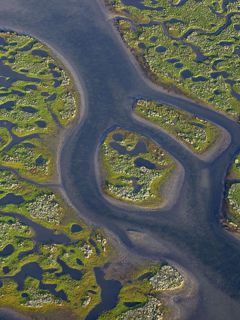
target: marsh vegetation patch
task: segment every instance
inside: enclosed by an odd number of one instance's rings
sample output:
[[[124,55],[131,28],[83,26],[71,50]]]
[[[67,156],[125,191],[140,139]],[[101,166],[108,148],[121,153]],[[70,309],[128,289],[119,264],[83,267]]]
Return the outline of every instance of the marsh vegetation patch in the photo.
[[[103,177],[103,188],[104,192],[113,198],[133,204],[152,207],[159,206],[162,200],[160,189],[163,183],[168,179],[176,164],[173,158],[151,140],[136,133],[119,128],[110,132],[101,146],[100,153],[100,164]]]
[[[101,232],[85,225],[66,204],[61,197],[59,191],[48,186],[56,172],[56,142],[53,138],[59,136],[62,130],[76,119],[79,112],[77,108],[78,97],[71,79],[68,73],[54,57],[50,49],[31,37],[11,32],[0,32],[0,39],[0,148],[0,257],[0,274],[1,284],[0,288],[1,306],[8,306],[26,312],[46,312],[63,308],[72,310],[75,315],[84,318],[88,313],[100,300],[100,288],[95,279],[94,266],[103,266],[109,255],[109,245]],[[81,298],[88,297],[88,303],[83,303]]]
[[[184,286],[184,278],[175,268],[167,264],[159,265],[152,265],[144,268],[140,268],[131,276],[131,280],[126,282],[122,287],[119,294],[119,300],[115,308],[101,316],[98,320],[116,320],[149,319],[153,320],[166,319],[171,315],[171,311],[166,306],[163,299],[164,292],[169,291],[174,291],[180,289]],[[145,277],[146,274],[152,274],[149,276]]]
[[[154,81],[171,87],[180,89],[184,93],[204,102],[238,121],[240,113],[239,102],[240,86],[238,70],[239,52],[240,43],[239,30],[240,9],[238,1],[230,1],[224,2],[219,0],[212,2],[212,0],[198,1],[192,0],[178,1],[159,0],[155,2],[148,0],[139,1],[111,0],[104,0],[117,16],[115,23],[125,42],[138,59],[148,74]],[[215,95],[217,89],[219,93]]]
[[[201,118],[197,116],[187,112],[168,105],[162,104],[152,101],[142,100],[138,100],[134,106],[134,110],[137,115],[146,120],[158,126],[166,131],[172,135],[192,149],[195,153],[201,153],[205,152],[208,148],[212,146],[217,139],[220,134],[220,129],[208,121]]]

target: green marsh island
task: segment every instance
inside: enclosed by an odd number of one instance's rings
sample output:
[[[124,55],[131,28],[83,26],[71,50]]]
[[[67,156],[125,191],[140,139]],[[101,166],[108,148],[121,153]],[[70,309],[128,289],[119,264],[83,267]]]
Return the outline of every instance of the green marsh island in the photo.
[[[104,192],[110,197],[127,203],[150,208],[158,207],[164,199],[164,195],[161,192],[164,186],[172,175],[177,165],[176,161],[166,152],[151,140],[136,133],[120,128],[115,128],[106,137],[100,149],[100,169],[102,177],[102,187]]]
[[[160,128],[165,130],[165,131],[173,136],[178,140],[183,143],[187,146],[194,152],[199,154],[203,153],[209,149],[216,141],[219,137],[221,131],[215,126],[209,122],[203,119],[185,111],[172,107],[168,105],[160,104],[153,101],[142,100],[138,100],[134,106],[134,110],[135,114],[145,120],[146,120]]]

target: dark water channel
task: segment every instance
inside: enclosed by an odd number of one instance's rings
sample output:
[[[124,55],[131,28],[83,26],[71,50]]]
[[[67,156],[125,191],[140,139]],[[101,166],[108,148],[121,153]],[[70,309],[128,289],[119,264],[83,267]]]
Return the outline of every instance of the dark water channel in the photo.
[[[18,219],[22,223],[30,227],[34,230],[34,235],[32,239],[36,241],[37,244],[70,244],[71,240],[64,234],[60,233],[60,234],[55,233],[53,229],[49,229],[41,225],[22,215],[14,212],[7,212],[6,215]]]
[[[224,231],[219,224],[219,214],[221,210],[225,174],[234,156],[240,149],[240,127],[229,119],[197,103],[162,92],[150,84],[135,67],[113,29],[108,18],[100,8],[98,0],[41,0],[9,0],[1,4],[0,19],[2,27],[25,32],[45,41],[62,55],[71,65],[76,77],[82,80],[86,108],[85,117],[68,138],[62,150],[60,162],[62,181],[68,198],[89,220],[112,231],[133,253],[138,253],[147,257],[170,259],[177,262],[192,273],[199,284],[198,303],[192,314],[187,318],[193,320],[238,320],[240,312],[240,243]],[[96,147],[108,128],[115,125],[124,127],[151,138],[176,157],[185,170],[184,182],[176,203],[170,208],[145,213],[137,209],[121,208],[110,203],[103,198],[98,188],[94,168]],[[228,131],[232,139],[230,146],[218,156],[209,162],[200,160],[166,134],[152,127],[144,125],[132,117],[132,105],[134,97],[151,98],[163,103],[170,103],[220,125]],[[132,243],[128,236],[127,229],[132,229],[145,232],[159,243],[159,248],[142,243],[136,244]],[[108,308],[114,306],[116,295],[110,295],[106,298],[110,291],[102,281],[103,303],[109,304]],[[99,306],[87,319],[93,319],[102,310]]]
[[[55,269],[51,269],[43,270],[36,262],[32,262],[23,266],[19,272],[13,277],[12,277],[17,284],[17,290],[22,291],[24,290],[24,284],[27,277],[31,277],[40,281],[39,285],[39,289],[47,290],[53,294],[55,296],[65,301],[67,300],[67,296],[63,290],[56,291],[57,284],[46,284],[42,282],[44,272],[54,273]],[[22,296],[27,295],[27,294],[23,292]]]
[[[102,313],[107,311],[110,310],[116,306],[118,299],[118,295],[121,288],[121,284],[118,281],[114,280],[105,280],[104,277],[104,272],[99,268],[95,268],[94,270],[95,272],[96,280],[98,284],[101,288],[101,302],[90,312],[86,318],[86,320],[96,320]]]
[[[141,10],[153,10],[161,12],[163,9],[163,8],[159,6],[155,7],[155,8],[144,5],[144,1],[142,0],[122,0],[123,4],[128,6],[132,6]],[[152,4],[155,4],[157,3],[154,3],[152,0]]]

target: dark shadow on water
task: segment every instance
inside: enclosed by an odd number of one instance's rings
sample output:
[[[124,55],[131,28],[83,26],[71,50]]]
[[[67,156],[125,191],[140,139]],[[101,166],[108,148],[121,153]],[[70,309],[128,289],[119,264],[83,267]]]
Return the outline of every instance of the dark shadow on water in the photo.
[[[124,305],[129,308],[138,307],[142,305],[142,302],[125,302]]]
[[[0,251],[0,257],[7,257],[11,255],[15,250],[14,246],[11,244],[9,244]]]
[[[145,6],[143,2],[143,0],[122,0],[122,2],[124,5],[131,6],[135,7],[141,10],[152,10],[161,12],[164,9],[160,6],[154,8],[149,6]],[[153,2],[152,4],[154,4]]]
[[[80,270],[69,267],[64,261],[59,258],[58,257],[57,261],[61,267],[62,269],[62,271],[61,272],[54,274],[58,277],[60,277],[67,274],[73,279],[78,281],[81,280],[83,275],[81,271]]]
[[[113,280],[105,280],[104,277],[104,273],[101,268],[95,268],[94,270],[96,278],[97,284],[100,286],[101,290],[101,302],[92,310],[90,312],[87,316],[85,320],[96,320],[102,313],[110,310],[115,307],[118,301],[118,295],[121,288],[121,285],[119,281]]]
[[[81,231],[82,231],[82,227],[78,224],[73,224],[71,227],[71,232],[73,233],[77,233]]]
[[[144,141],[139,141],[134,148],[130,151],[128,151],[126,147],[121,145],[116,142],[111,142],[110,145],[114,150],[118,151],[119,154],[124,155],[135,156],[139,154],[148,152],[146,145]]]
[[[37,126],[40,128],[46,128],[47,127],[47,123],[46,122],[42,120],[37,120],[39,121],[36,121]]]
[[[55,235],[54,230],[46,228],[26,217],[17,213],[11,212],[6,212],[8,213],[0,212],[4,215],[5,214],[8,216],[13,217],[17,219],[22,223],[32,228],[35,232],[35,234],[33,238],[37,243],[46,244],[53,244],[51,243],[60,244],[70,244],[71,242],[69,238],[64,234],[56,234]]]
[[[48,53],[44,50],[38,49],[34,49],[36,50],[32,50],[32,54],[33,56],[44,57],[48,57]]]
[[[150,161],[143,158],[136,158],[134,162],[135,166],[140,167],[144,167],[150,169],[156,169],[156,165]]]
[[[13,204],[18,205],[23,203],[24,202],[24,198],[21,196],[16,195],[12,193],[11,193],[7,194],[7,195],[0,199],[0,206],[4,206],[6,205]]]
[[[29,277],[39,280],[39,289],[46,290],[48,291],[56,297],[61,299],[65,301],[67,300],[67,296],[63,290],[56,291],[57,284],[47,284],[42,281],[44,281],[43,276],[45,272],[47,272],[51,273],[55,272],[55,269],[50,269],[44,270],[35,262],[30,262],[32,263],[25,264],[18,273],[14,276],[8,278],[12,278],[17,284],[17,289],[18,291],[22,291],[24,290],[24,286],[25,280]]]
[[[39,110],[31,106],[24,106],[20,108],[22,109],[21,110],[28,113],[37,113]]]
[[[39,83],[41,80],[38,78],[27,77],[27,76],[21,73],[16,72],[12,70],[10,66],[5,65],[1,60],[0,62],[0,79],[2,79],[2,85],[7,88],[10,88],[11,84],[17,81],[35,82]]]
[[[14,105],[15,107],[16,102],[14,101],[10,101],[6,102],[0,105],[0,109],[4,109],[8,111],[14,110],[13,109]]]

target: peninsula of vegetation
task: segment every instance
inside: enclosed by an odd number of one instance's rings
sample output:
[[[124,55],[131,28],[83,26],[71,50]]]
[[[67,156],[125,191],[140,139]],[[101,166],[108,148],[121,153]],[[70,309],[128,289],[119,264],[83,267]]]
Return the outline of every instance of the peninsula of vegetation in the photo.
[[[198,154],[202,154],[203,153],[213,146],[217,139],[219,138],[220,132],[219,128],[215,126],[209,122],[201,118],[191,114],[187,112],[170,106],[157,103],[153,101],[139,100],[134,106],[134,110],[136,115],[146,120],[160,128],[165,130],[165,131],[173,136],[178,140],[183,143],[187,146],[194,152]]]

